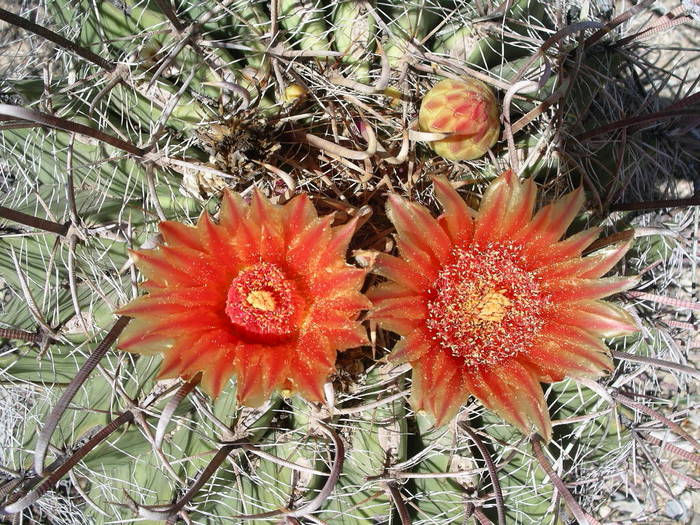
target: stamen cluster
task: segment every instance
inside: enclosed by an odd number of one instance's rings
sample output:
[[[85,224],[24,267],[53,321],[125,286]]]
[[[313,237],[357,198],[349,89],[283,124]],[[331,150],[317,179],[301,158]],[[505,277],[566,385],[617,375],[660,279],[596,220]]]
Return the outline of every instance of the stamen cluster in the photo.
[[[253,342],[270,342],[291,336],[297,328],[298,315],[303,308],[303,302],[293,282],[286,278],[281,268],[273,263],[260,263],[240,272],[230,285],[226,306],[226,312],[234,326],[238,329],[243,337]]]
[[[466,366],[474,366],[497,363],[524,350],[543,326],[542,311],[551,306],[547,295],[541,292],[538,277],[523,268],[524,264],[519,248],[511,243],[495,243],[481,248],[477,246],[453,249],[454,262],[443,267],[428,294],[426,327],[438,344],[455,356],[463,359]]]

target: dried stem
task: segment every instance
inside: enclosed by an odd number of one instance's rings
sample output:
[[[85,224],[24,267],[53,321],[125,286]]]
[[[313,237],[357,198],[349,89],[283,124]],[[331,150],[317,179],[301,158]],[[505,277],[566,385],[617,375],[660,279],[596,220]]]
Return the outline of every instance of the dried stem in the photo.
[[[168,19],[174,27],[176,31],[181,32],[184,28],[183,24],[178,18],[176,13],[172,5],[169,0],[155,0],[155,2],[161,11]]]
[[[125,423],[133,421],[133,413],[130,411],[125,411],[98,432],[63,463],[57,468],[36,488],[17,501],[0,510],[0,515],[17,513],[31,505],[43,495],[87,454],[97,445],[105,439],[120,426]]]
[[[43,474],[45,456],[52,436],[64,411],[81,386],[88,377],[129,322],[130,318],[122,316],[117,321],[109,332],[78,371],[47,418],[46,422],[37,439],[34,460],[34,469],[39,476]]]
[[[226,459],[231,452],[248,440],[240,440],[235,442],[222,446],[217,452],[213,458],[185,494],[177,501],[171,505],[165,506],[137,506],[139,516],[146,519],[157,520],[167,520],[174,516],[198,493],[201,488],[216,471]]]
[[[626,352],[612,351],[612,356],[615,358],[628,361],[643,363],[678,371],[689,375],[700,380],[700,370],[668,361],[659,359],[634,355]]]
[[[385,397],[373,402],[353,407],[338,409],[333,409],[333,415],[348,415],[369,410],[372,410],[378,407],[392,402],[399,399],[406,397],[410,394],[410,391],[407,390]]]
[[[69,287],[72,302],[76,316],[86,336],[89,336],[89,330],[86,322],[83,316],[78,296],[77,285],[75,275],[75,255],[76,245],[78,240],[77,235],[74,234],[69,236],[68,241],[68,257],[67,264]]]
[[[115,65],[89,50],[40,25],[34,23],[24,18],[0,8],[0,19],[11,24],[36,34],[81,57],[108,71],[114,70]]]
[[[19,106],[4,104],[0,104],[0,115],[26,121],[32,122],[53,128],[73,133],[81,134],[99,140],[136,156],[141,157],[145,155],[147,151],[132,144],[93,128],[55,116]]]
[[[646,406],[634,401],[627,396],[620,392],[613,392],[612,395],[613,399],[628,407],[639,411],[668,426],[668,429],[687,440],[696,450],[700,450],[700,443],[692,436],[677,424],[667,418],[658,412]]]
[[[541,445],[542,439],[539,435],[535,434],[531,440],[533,451],[539,463],[550,479],[555,486],[560,496],[565,502],[567,506],[580,525],[593,525],[589,520],[586,514],[572,495],[559,476],[558,476],[545,456]]]
[[[69,228],[68,224],[61,224],[29,215],[0,205],[0,217],[34,228],[40,229],[52,233],[62,236],[65,236],[68,232]]]
[[[145,168],[145,172],[148,192],[157,214],[160,221],[166,221],[167,217],[161,205],[156,189],[154,175],[154,162],[147,162]]]
[[[168,402],[164,408],[158,421],[154,442],[155,448],[160,448],[162,444],[168,424],[181,401],[186,398],[189,393],[198,385],[201,380],[201,374],[197,374],[193,379],[182,384],[173,396]]]
[[[498,477],[495,464],[491,458],[488,450],[477,434],[465,423],[461,423],[459,427],[464,430],[477,447],[483,458],[487,467],[493,488],[496,501],[496,505],[499,525],[505,525],[505,520],[504,501],[502,491]]]
[[[655,0],[644,0],[635,5],[630,8],[612,20],[608,22],[601,28],[588,38],[584,43],[584,49],[589,47],[596,43],[613,29],[631,18],[638,13],[654,4]]]
[[[13,339],[36,343],[46,343],[50,338],[49,336],[43,333],[34,333],[16,329],[8,329],[0,328],[0,339]]]
[[[53,338],[55,338],[56,334],[52,328],[47,323],[37,305],[24,273],[21,267],[13,248],[10,248],[10,253],[19,282],[22,293],[28,309],[37,324],[48,334]]]
[[[696,206],[700,205],[700,196],[697,195],[692,197],[679,199],[658,200],[641,202],[631,202],[612,204],[609,209],[612,211],[630,211],[653,210],[676,207]]]
[[[412,522],[407,508],[400,491],[396,483],[392,481],[388,481],[385,485],[393,502],[396,507],[402,525],[411,525]]]
[[[606,134],[610,132],[642,124],[656,125],[665,120],[680,117],[700,117],[700,109],[687,108],[689,109],[668,109],[634,117],[628,117],[590,130],[575,137],[575,141],[583,142],[597,136]]]

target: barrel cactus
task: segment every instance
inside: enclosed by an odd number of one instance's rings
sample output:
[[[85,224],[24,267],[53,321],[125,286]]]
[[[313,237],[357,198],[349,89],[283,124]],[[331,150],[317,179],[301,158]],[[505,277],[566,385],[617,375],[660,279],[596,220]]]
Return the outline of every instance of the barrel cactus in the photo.
[[[686,419],[695,395],[688,380],[698,376],[678,342],[693,328],[691,317],[658,308],[688,305],[668,298],[692,261],[685,236],[692,218],[681,211],[663,219],[624,211],[695,203],[659,184],[672,162],[677,173],[698,162],[693,94],[667,104],[633,96],[632,87],[654,81],[638,71],[644,57],[637,40],[691,19],[690,6],[646,28],[646,3],[613,15],[599,2],[442,2],[198,1],[47,0],[36,8],[0,13],[37,52],[9,65],[0,82],[0,214],[3,299],[0,305],[0,517],[18,523],[182,522],[187,523],[567,523],[625,519],[618,501],[642,501],[637,516],[683,500],[671,487],[662,501],[654,484],[688,480],[684,470],[698,444]],[[511,323],[496,351],[490,341],[478,347],[485,363],[519,355],[511,375],[454,385],[459,375],[434,363],[458,357],[474,369],[461,339],[501,321]],[[519,288],[491,275],[515,266],[526,237],[543,281],[561,285],[567,271],[589,286],[546,298],[521,271],[508,274]],[[418,334],[412,288],[422,283],[434,311]],[[444,152],[453,135],[479,134],[466,153]],[[522,339],[539,331],[546,310],[548,352]],[[441,249],[448,238],[465,257],[445,266]],[[662,152],[651,171],[629,152]],[[480,232],[469,249],[461,243],[475,220]],[[455,125],[448,129],[434,123],[446,110]],[[515,224],[532,224],[527,233],[517,238]],[[635,279],[598,279],[609,271]],[[450,276],[451,289],[443,293],[437,286]],[[616,292],[614,304],[599,300]],[[509,315],[514,304],[525,314]]]

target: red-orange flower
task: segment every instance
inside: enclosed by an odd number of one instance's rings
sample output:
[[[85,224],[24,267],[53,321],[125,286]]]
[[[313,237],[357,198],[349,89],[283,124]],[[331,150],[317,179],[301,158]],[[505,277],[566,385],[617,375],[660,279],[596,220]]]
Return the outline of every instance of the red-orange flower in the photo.
[[[629,247],[628,241],[583,257],[581,252],[597,238],[600,229],[592,228],[560,241],[584,203],[580,188],[533,214],[537,189],[531,179],[521,184],[510,170],[495,180],[487,190],[478,212],[470,209],[445,178],[434,178],[435,191],[445,211],[436,220],[425,207],[392,195],[389,200],[388,213],[398,232],[397,244],[402,258],[379,253],[374,271],[390,280],[367,293],[374,304],[371,316],[386,329],[402,335],[389,357],[398,362],[410,362],[413,368],[412,405],[435,415],[437,425],[447,422],[472,393],[482,404],[527,433],[532,425],[549,440],[551,425],[540,382],[557,382],[565,377],[598,376],[613,366],[602,338],[636,331],[634,320],[623,309],[600,299],[635,285],[636,277],[603,277],[622,257]]]
[[[201,370],[203,390],[216,397],[233,374],[237,379],[237,395],[240,402],[252,406],[260,405],[276,390],[294,391],[313,401],[322,401],[324,383],[334,369],[337,350],[365,344],[366,334],[356,317],[371,304],[360,292],[367,271],[348,266],[345,261],[347,247],[356,227],[354,220],[341,227],[331,227],[332,216],[319,217],[305,193],[282,205],[273,205],[259,192],[254,193],[250,205],[244,203],[238,195],[228,192],[224,196],[217,225],[205,211],[195,227],[168,221],[159,225],[165,244],[157,249],[131,252],[135,263],[148,280],[141,285],[149,292],[120,309],[119,313],[134,318],[119,338],[119,347],[127,351],[165,354],[159,377],[191,377]]]

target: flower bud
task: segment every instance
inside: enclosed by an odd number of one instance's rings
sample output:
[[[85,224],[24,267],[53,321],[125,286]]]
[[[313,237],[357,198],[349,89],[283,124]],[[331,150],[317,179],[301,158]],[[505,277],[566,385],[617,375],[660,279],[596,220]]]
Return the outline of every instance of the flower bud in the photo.
[[[427,132],[450,133],[449,137],[432,142],[431,146],[437,154],[448,160],[471,160],[483,156],[496,142],[500,134],[499,109],[493,91],[484,83],[475,79],[455,80],[446,78],[437,84],[424,96],[419,113],[419,125],[421,131]]]

